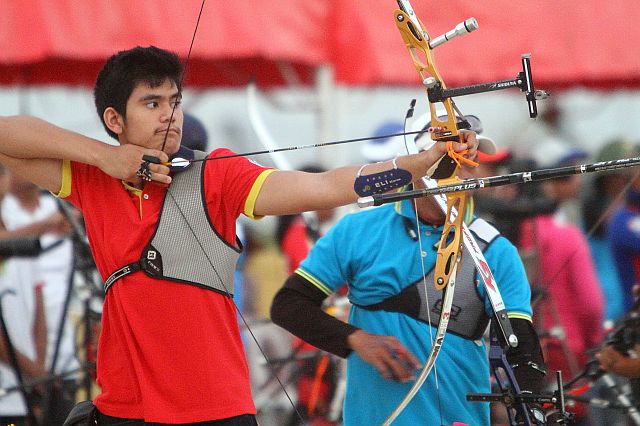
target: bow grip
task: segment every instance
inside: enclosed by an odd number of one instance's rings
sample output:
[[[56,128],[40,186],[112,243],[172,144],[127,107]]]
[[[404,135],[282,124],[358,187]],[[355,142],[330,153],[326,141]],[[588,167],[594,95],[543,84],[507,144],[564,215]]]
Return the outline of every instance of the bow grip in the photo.
[[[442,289],[449,283],[449,279],[452,273],[454,273],[456,264],[461,260],[462,254],[461,248],[462,244],[462,227],[467,200],[466,193],[463,192],[447,194],[447,214],[441,239],[438,248],[435,268],[434,283],[436,289]],[[438,184],[446,184],[460,182],[456,177],[449,179],[445,179]],[[457,216],[453,217],[453,211],[454,207],[457,211]]]

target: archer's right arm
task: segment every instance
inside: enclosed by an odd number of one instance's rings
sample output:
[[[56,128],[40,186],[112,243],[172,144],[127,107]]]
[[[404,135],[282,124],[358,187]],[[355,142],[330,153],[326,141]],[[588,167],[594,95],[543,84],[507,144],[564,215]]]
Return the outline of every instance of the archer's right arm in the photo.
[[[0,117],[0,162],[6,166],[13,172],[54,193],[60,192],[62,180],[62,159],[94,165],[113,177],[128,180],[136,180],[135,174],[142,162],[142,155],[147,154],[157,156],[163,161],[167,161],[167,156],[159,151],[128,144],[120,146],[111,145],[56,126],[38,118],[25,116],[15,116],[11,117]]]
[[[293,273],[274,297],[271,308],[271,317],[273,322],[305,341],[323,350],[345,358],[354,350],[365,361],[374,366],[383,377],[401,382],[412,380],[413,372],[421,367],[419,362],[395,337],[372,334],[340,320],[328,314],[321,308],[322,302],[327,296],[302,276]]]

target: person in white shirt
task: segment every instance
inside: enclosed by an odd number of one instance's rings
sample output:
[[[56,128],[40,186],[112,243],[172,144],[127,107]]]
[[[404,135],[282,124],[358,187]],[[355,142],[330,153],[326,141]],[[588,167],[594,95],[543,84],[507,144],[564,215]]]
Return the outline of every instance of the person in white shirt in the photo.
[[[78,369],[79,363],[76,357],[73,329],[71,319],[66,316],[62,334],[60,328],[62,317],[67,314],[65,310],[72,270],[73,250],[71,241],[68,237],[70,227],[58,209],[56,200],[49,194],[41,192],[38,187],[12,174],[10,192],[4,198],[0,210],[7,232],[22,232],[30,236],[39,236],[44,252],[31,262],[39,275],[42,288],[46,325],[46,347],[45,368],[50,375],[61,375],[59,380],[54,381],[42,406],[47,412],[47,424],[53,425],[62,424],[68,413],[75,403],[75,392],[77,388],[75,375],[64,374]]]

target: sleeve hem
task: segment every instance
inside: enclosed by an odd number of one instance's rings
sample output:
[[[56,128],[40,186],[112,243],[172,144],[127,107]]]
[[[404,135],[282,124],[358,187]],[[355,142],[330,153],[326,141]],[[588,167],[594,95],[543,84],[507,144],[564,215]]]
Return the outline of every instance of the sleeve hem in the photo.
[[[508,312],[507,315],[509,319],[520,319],[525,320],[532,323],[532,319],[531,315],[525,313],[519,312]]]
[[[56,194],[52,194],[59,198],[63,199],[67,197],[71,194],[71,180],[72,176],[71,169],[71,164],[69,160],[62,160],[61,181],[61,186],[60,191]]]
[[[245,202],[244,209],[244,214],[249,218],[258,220],[264,216],[258,216],[254,214],[255,203],[262,186],[267,177],[276,170],[272,169],[268,169],[261,172],[258,176],[254,182],[248,195]]]
[[[333,291],[329,287],[319,280],[301,268],[297,268],[294,272],[296,274],[307,280],[322,292],[327,295],[333,294]]]

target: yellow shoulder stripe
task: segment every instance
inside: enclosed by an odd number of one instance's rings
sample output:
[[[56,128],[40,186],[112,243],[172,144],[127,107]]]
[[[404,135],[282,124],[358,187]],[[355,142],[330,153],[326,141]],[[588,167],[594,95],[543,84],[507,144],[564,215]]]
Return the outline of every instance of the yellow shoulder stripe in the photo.
[[[244,214],[248,217],[252,219],[260,219],[264,216],[256,216],[254,213],[255,203],[257,199],[258,195],[263,184],[268,175],[275,171],[274,169],[269,169],[263,171],[255,180],[245,202],[244,210]]]
[[[293,272],[310,282],[315,286],[321,291],[327,295],[331,295],[333,292],[331,289],[319,280],[301,268],[298,268]]]
[[[53,194],[57,197],[63,199],[67,197],[71,194],[71,182],[72,176],[71,169],[71,165],[69,160],[62,160],[61,181],[61,186],[60,190],[57,194]]]

